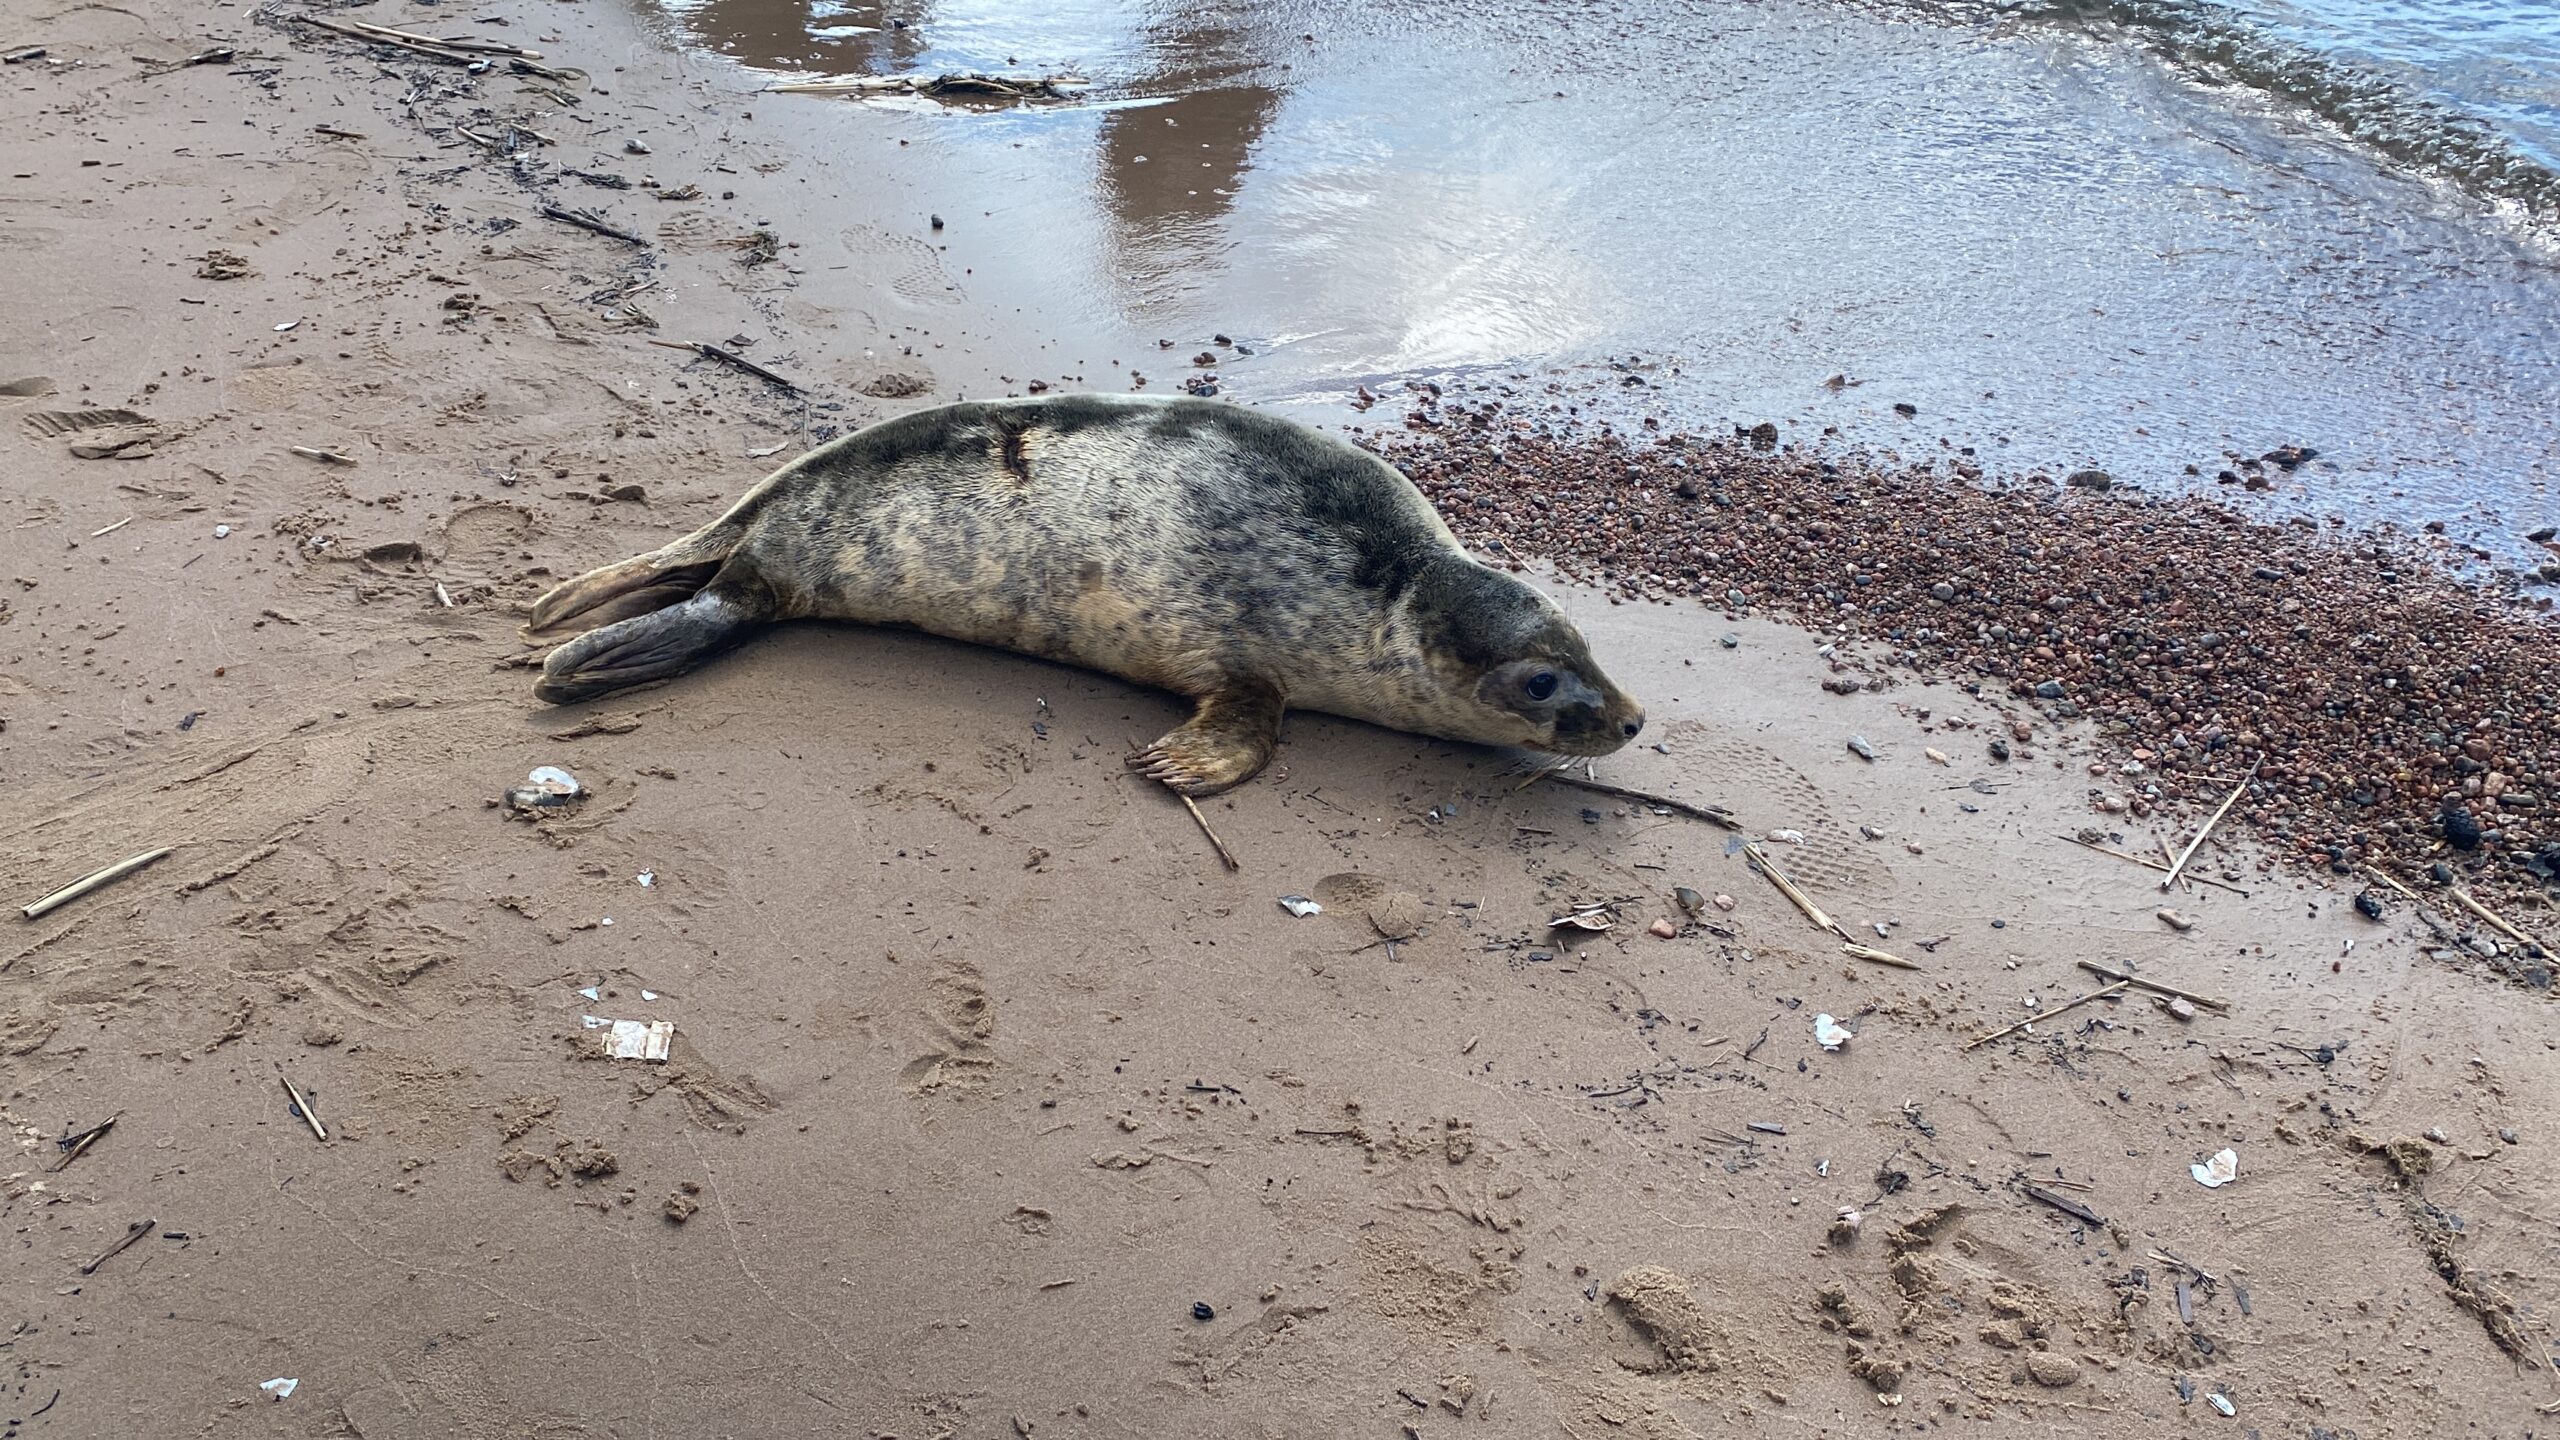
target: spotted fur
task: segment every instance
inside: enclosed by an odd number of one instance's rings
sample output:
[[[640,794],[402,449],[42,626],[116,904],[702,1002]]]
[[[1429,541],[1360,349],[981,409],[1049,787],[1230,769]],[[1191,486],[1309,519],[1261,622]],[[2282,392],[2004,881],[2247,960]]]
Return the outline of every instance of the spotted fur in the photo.
[[[1379,458],[1317,430],[1221,402],[1070,396],[945,406],[885,421],[812,451],[760,483],[712,525],[658,550],[568,581],[535,604],[528,635],[589,631],[549,656],[536,695],[563,704],[679,671],[774,620],[818,618],[902,625],[1111,673],[1200,700],[1201,713],[1135,758],[1140,768],[1191,794],[1239,784],[1269,761],[1283,708],[1312,709],[1445,738],[1591,755],[1619,749],[1642,723],[1642,710],[1602,675],[1579,632],[1543,594],[1468,557],[1424,496]]]

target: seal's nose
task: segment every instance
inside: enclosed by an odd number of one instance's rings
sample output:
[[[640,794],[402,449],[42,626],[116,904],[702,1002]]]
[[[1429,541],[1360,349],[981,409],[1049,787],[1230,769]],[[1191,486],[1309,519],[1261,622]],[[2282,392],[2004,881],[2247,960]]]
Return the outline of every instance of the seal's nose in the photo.
[[[1639,710],[1623,722],[1621,728],[1624,737],[1629,740],[1633,739],[1642,731],[1645,721],[1643,713]]]

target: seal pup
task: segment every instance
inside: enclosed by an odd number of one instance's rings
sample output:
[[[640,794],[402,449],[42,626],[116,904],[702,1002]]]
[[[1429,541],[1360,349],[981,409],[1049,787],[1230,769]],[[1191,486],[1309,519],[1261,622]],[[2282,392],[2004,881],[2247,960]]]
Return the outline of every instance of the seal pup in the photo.
[[[1250,779],[1272,759],[1287,706],[1322,711],[1424,735],[1573,755],[1609,754],[1639,733],[1645,712],[1601,673],[1579,631],[1547,596],[1469,557],[1422,493],[1386,462],[1332,435],[1219,401],[1074,395],[950,405],[907,414],[841,437],[785,465],[694,535],[561,584],[537,601],[524,634],[537,639],[586,630],[548,655],[534,694],[564,704],[676,674],[772,622],[803,617],[895,624],[1102,671],[1194,699],[1195,715],[1130,758],[1130,766],[1184,794],[1211,794]]]

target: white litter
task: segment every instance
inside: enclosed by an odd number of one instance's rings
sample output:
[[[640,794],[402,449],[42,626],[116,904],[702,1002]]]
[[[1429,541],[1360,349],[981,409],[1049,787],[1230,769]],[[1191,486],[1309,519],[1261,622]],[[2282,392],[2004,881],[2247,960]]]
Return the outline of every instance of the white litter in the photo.
[[[1802,846],[1807,842],[1803,831],[1792,829],[1777,829],[1769,832],[1766,838],[1771,842]]]
[[[643,989],[639,992],[643,1001],[654,1002],[660,998],[659,993],[648,989]]]
[[[654,871],[642,871],[635,877],[638,884],[645,888],[653,887],[656,879]]]
[[[1304,896],[1296,895],[1283,895],[1278,902],[1292,917],[1305,918],[1322,913],[1323,907],[1317,902]]]
[[[674,1028],[672,1021],[617,1020],[589,1015],[582,1017],[583,1025],[590,1030],[610,1029],[604,1038],[606,1058],[662,1062],[669,1059]]]
[[[600,999],[600,985],[584,987],[577,992],[582,996],[590,1000]]]
[[[300,1382],[298,1377],[279,1377],[262,1382],[259,1388],[272,1394],[279,1403],[290,1396],[297,1389]]]
[[[2236,1408],[2233,1402],[2221,1392],[2208,1393],[2207,1399],[2214,1409],[2226,1417],[2236,1416]]]
[[[277,324],[272,327],[275,332],[280,333],[288,332],[298,327],[301,321],[298,319]]]
[[[219,539],[227,538],[233,528],[227,524],[218,524],[214,529],[214,538]]]
[[[1855,1034],[1837,1022],[1831,1015],[1825,1013],[1816,1015],[1814,1023],[1814,1037],[1825,1051],[1839,1051]]]
[[[2209,1188],[2217,1188],[2235,1179],[2238,1158],[2234,1150],[2225,1148],[2206,1162],[2191,1165],[2191,1173],[2198,1184]]]

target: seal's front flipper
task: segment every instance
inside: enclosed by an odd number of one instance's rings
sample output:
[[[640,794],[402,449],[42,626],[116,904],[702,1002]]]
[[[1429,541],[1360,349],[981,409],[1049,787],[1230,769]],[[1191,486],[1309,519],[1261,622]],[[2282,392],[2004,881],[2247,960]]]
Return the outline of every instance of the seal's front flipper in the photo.
[[[1214,794],[1253,778],[1270,762],[1279,742],[1284,699],[1275,687],[1260,681],[1239,681],[1201,698],[1194,717],[1129,758],[1129,767],[1186,795]]]
[[[774,617],[774,606],[762,596],[745,588],[715,583],[682,602],[593,630],[551,652],[534,692],[538,700],[565,705],[641,683],[672,676],[744,639],[752,630]]]

